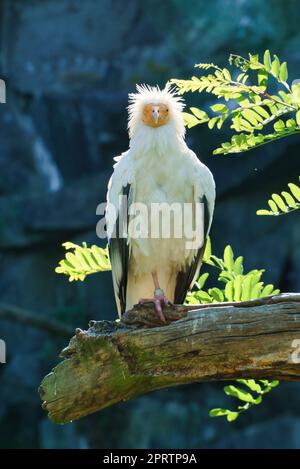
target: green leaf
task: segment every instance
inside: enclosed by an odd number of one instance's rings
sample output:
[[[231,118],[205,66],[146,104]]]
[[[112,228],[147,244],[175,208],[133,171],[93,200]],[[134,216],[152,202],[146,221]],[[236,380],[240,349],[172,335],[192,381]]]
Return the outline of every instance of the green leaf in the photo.
[[[219,112],[224,113],[228,112],[228,107],[224,104],[218,103],[212,106],[210,106],[211,110],[214,112]]]
[[[209,273],[203,273],[199,278],[197,283],[197,285],[198,283],[197,288],[199,288],[199,290],[203,288],[208,277],[209,277]]]
[[[265,119],[269,119],[270,117],[268,112],[261,106],[255,106],[255,111],[259,114]]]
[[[224,300],[224,295],[222,291],[218,288],[214,287],[214,288],[209,289],[209,293],[211,297],[212,297],[214,301],[219,302],[223,302]]]
[[[265,89],[267,88],[268,78],[268,74],[265,69],[260,69],[258,72],[258,84],[259,86],[264,88]]]
[[[199,300],[198,300],[196,295],[195,292],[188,292],[186,297],[185,301],[187,304],[198,305],[200,304]]]
[[[285,62],[283,62],[280,67],[279,76],[281,81],[286,82],[288,78],[288,74],[287,63]]]
[[[280,62],[277,56],[278,55],[274,55],[274,60],[272,62],[271,69],[271,73],[276,77],[280,76],[279,75],[280,69]]]
[[[289,183],[288,186],[289,187],[291,192],[296,199],[300,202],[300,187],[293,183]]]
[[[224,282],[222,283],[227,283],[229,281],[234,279],[234,276],[231,270],[229,273],[227,270],[221,270],[218,280]],[[223,269],[223,267],[220,268]]]
[[[271,69],[271,58],[270,51],[268,50],[266,50],[264,54],[264,58],[263,59],[264,65],[267,71],[270,71]]]
[[[55,269],[55,273],[64,274],[68,276],[70,281],[78,280],[83,281],[87,275],[111,269],[107,248],[104,249],[94,245],[90,249],[84,242],[82,246],[69,242],[63,243],[63,245],[67,251],[65,255],[65,258],[60,261],[58,266]]]
[[[81,262],[80,255],[80,254],[76,256],[72,253],[71,252],[67,252],[66,255],[66,259],[73,268],[78,270],[79,271],[83,270],[84,267],[83,266]]]
[[[208,262],[210,258],[212,253],[211,248],[211,241],[209,236],[206,242],[205,250],[203,256],[203,262]]]
[[[295,119],[291,119],[293,118],[289,119],[286,122],[286,127],[291,130],[294,130],[295,129],[297,124],[296,123]]]
[[[243,277],[242,275],[238,275],[234,281],[234,301],[240,301],[241,297],[242,287],[243,281]]]
[[[216,117],[212,117],[214,118],[211,118],[208,124],[209,129],[213,129],[213,128],[218,120],[218,118]]]
[[[216,409],[211,409],[209,413],[210,416],[213,417],[223,416],[227,415],[229,411],[226,409],[218,408],[214,408]]]
[[[199,291],[195,293],[196,298],[202,303],[212,303],[213,299],[211,297],[207,292],[203,291]]]
[[[260,395],[254,400],[253,404],[255,405],[258,405],[262,403],[262,395]]]
[[[265,286],[262,291],[261,296],[261,297],[265,297],[270,295],[273,291],[274,287],[272,284],[269,284]]]
[[[191,107],[190,109],[193,114],[202,122],[205,122],[209,120],[209,118],[206,112],[195,107]]]
[[[191,128],[199,124],[200,123],[198,119],[194,115],[184,112],[182,113],[185,125],[189,128]]]
[[[262,290],[263,286],[263,282],[260,282],[252,284],[251,293],[251,299],[255,299],[260,297],[261,295]]]
[[[93,246],[90,249],[90,251],[94,257],[99,269],[104,270],[111,270],[111,267],[108,255],[108,248],[104,249],[101,248],[95,245],[91,245]]]
[[[218,257],[217,257],[213,255],[212,254],[210,258],[215,265],[222,269],[224,268],[224,263],[221,258],[220,260]]]
[[[278,212],[278,208],[276,204],[273,200],[269,199],[268,201],[269,207],[270,205],[271,211],[275,214],[279,213]]]
[[[237,412],[229,411],[227,414],[227,421],[230,422],[234,421],[238,418],[239,414],[239,412]]]
[[[234,294],[233,281],[228,281],[230,282],[226,283],[225,290],[225,297],[227,301],[232,302],[234,299]]]
[[[231,81],[231,75],[228,69],[224,68],[223,69],[223,74],[225,79],[229,81]]]
[[[235,260],[233,267],[233,270],[234,274],[239,275],[239,274],[243,274],[243,258],[244,257],[240,256]]]
[[[263,119],[257,113],[250,109],[245,109],[242,113],[243,117],[247,119],[253,126],[257,126],[258,122],[258,118],[262,120],[263,122]]]
[[[262,209],[261,210],[257,210],[256,213],[257,215],[262,216],[266,216],[271,215],[274,213],[268,210]]]
[[[250,275],[249,275],[244,278],[243,287],[241,298],[242,301],[245,301],[250,300],[251,296],[251,280],[252,280]]]
[[[234,254],[232,249],[230,245],[227,245],[224,250],[224,262],[225,266],[228,270],[232,270],[234,265]]]
[[[282,191],[281,193],[289,207],[294,208],[297,206],[295,199],[293,198],[291,194],[285,191]]]
[[[255,392],[261,392],[261,386],[253,379],[237,379],[236,381],[241,384],[242,384],[246,385],[249,389]]]
[[[288,211],[287,210],[286,206],[282,198],[277,194],[272,194],[272,197],[274,201],[280,209],[284,212]]]
[[[285,125],[284,121],[280,119],[279,121],[278,119],[278,121],[274,123],[274,130],[277,132],[279,132],[285,129]]]
[[[283,191],[282,190],[281,195],[276,194],[272,194],[272,199],[268,199],[268,204],[272,211],[265,210],[261,210],[257,211],[257,215],[271,215],[275,216],[285,214],[290,212],[296,210],[300,209],[300,187],[293,183],[289,183],[288,186],[291,192]]]

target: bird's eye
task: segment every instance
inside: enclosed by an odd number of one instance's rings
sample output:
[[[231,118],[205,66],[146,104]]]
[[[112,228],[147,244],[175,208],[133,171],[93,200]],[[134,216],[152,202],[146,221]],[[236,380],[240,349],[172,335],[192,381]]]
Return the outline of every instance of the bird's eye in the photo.
[[[168,110],[170,109],[166,108],[166,112],[170,111]]]

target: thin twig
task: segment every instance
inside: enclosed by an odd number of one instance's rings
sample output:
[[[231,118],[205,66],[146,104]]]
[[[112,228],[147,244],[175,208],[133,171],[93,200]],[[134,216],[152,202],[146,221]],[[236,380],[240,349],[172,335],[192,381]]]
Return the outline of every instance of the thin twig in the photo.
[[[59,335],[65,337],[71,337],[74,333],[74,328],[56,320],[45,317],[18,307],[12,305],[0,304],[0,318],[5,320],[16,321],[25,325],[34,327],[42,329],[50,333],[55,335]]]

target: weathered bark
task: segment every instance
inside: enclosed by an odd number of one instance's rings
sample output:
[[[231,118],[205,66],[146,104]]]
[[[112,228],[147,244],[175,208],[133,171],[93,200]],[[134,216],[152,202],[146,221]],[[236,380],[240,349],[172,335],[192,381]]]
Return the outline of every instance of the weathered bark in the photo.
[[[300,339],[300,294],[284,294],[246,302],[188,306],[175,306],[165,309],[168,325],[160,325],[151,305],[139,305],[125,315],[121,322],[92,321],[87,331],[77,330],[69,345],[60,353],[64,360],[45,377],[40,388],[40,394],[43,401],[43,408],[49,412],[50,419],[58,423],[64,423],[79,418],[123,400],[127,400],[141,394],[162,388],[198,381],[211,380],[226,380],[234,378],[265,378],[285,380],[300,380],[300,365],[291,357],[295,349],[295,339]]]

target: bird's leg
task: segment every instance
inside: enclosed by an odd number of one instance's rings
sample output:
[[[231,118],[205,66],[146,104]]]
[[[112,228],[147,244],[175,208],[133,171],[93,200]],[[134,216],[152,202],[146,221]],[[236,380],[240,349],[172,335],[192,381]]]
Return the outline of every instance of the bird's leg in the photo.
[[[159,284],[157,272],[153,271],[152,274],[155,289],[154,292],[154,298],[143,298],[139,300],[139,304],[140,303],[154,302],[154,306],[157,313],[162,322],[166,322],[166,320],[162,310],[164,305],[165,306],[171,304],[170,300],[166,297],[162,289],[161,289]]]

